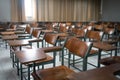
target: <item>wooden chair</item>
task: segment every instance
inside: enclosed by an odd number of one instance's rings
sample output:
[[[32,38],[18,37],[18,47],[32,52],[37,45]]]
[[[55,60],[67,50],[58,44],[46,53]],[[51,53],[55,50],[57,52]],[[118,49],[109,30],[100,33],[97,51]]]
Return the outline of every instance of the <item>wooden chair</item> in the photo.
[[[103,42],[109,43],[109,44],[113,45],[118,46],[119,42],[119,36],[117,35],[115,35],[115,28],[113,28],[109,27],[111,28],[107,27],[105,28],[104,29],[104,33],[105,33],[103,38]],[[112,50],[110,53],[111,57],[112,55]],[[117,53],[117,50],[116,51]]]
[[[99,24],[98,26],[98,24],[94,26],[94,30],[97,31],[103,31],[104,28],[103,25]]]
[[[84,25],[82,28],[82,29],[93,30],[93,26],[89,25]]]
[[[34,79],[35,80],[67,80],[66,77],[71,74],[76,73],[74,71],[70,69],[65,66],[56,66],[58,67],[51,68],[40,70],[37,71],[32,73],[32,75]]]
[[[45,28],[46,26],[46,30],[52,30],[53,32],[54,28],[52,23],[46,23]]]
[[[32,33],[32,38],[30,39],[24,39],[20,40],[21,44],[24,43],[24,40],[28,42],[29,44],[30,45],[22,46],[22,50],[31,49],[33,48],[32,43],[36,43],[35,42],[37,43],[37,48],[39,48],[39,42],[42,42],[42,39],[39,39],[39,36],[41,32],[40,30],[34,29]],[[10,53],[12,56],[13,66],[13,68],[15,63],[16,65],[15,57],[14,53],[17,51],[20,51],[20,47],[18,46],[14,47],[10,47]],[[19,44],[20,44],[20,43],[19,42]]]
[[[39,48],[39,42],[43,42],[41,41],[44,40],[39,38],[42,32],[41,31],[37,29],[33,29],[32,34],[32,38],[30,39],[26,39],[32,44],[33,42],[37,42],[37,48]],[[32,46],[33,45],[31,45],[31,46]]]
[[[56,57],[55,56],[56,56],[56,51],[62,51],[62,54],[60,53],[60,56],[62,56],[63,55],[64,42],[63,45],[58,45],[58,39],[59,39],[59,35],[58,34],[54,34],[54,33],[46,33],[44,37],[44,43],[43,43],[43,46],[42,49],[44,49],[44,51],[47,51],[47,52],[53,52],[54,61],[56,61]],[[62,57],[62,63],[60,64],[65,65],[63,64],[64,61]],[[47,42],[48,46],[44,46],[44,44],[46,44]],[[53,66],[55,66],[55,62],[54,62]],[[65,42],[65,41],[64,41]],[[50,47],[49,47],[50,46]]]
[[[61,23],[59,27],[59,31],[57,32],[62,33],[67,33],[69,29],[69,26],[66,26],[66,24]]]
[[[83,23],[81,22],[77,22],[75,25],[75,27],[80,28],[82,28]]]
[[[17,25],[15,24],[10,24],[10,28],[8,29],[5,30],[7,31],[15,31],[17,27]]]
[[[88,30],[85,37],[86,37],[86,41],[95,42],[101,42],[103,38],[104,34],[104,32],[102,31],[98,31]],[[100,51],[96,48],[92,47],[92,48],[91,52],[90,52],[93,56],[98,54],[99,52]],[[95,66],[94,64],[93,66]]]
[[[37,22],[34,22],[30,23],[30,26],[34,28],[37,28],[38,27],[38,23]]]
[[[106,39],[111,39],[109,38],[114,37],[115,28],[110,28],[106,27],[105,29],[104,27],[104,34],[105,32],[104,37]]]
[[[33,27],[32,29],[28,24],[25,29],[25,31],[20,32],[16,33],[18,32],[15,33],[22,39],[27,38],[31,38],[32,36]]]
[[[104,33],[105,32],[100,31],[102,32],[96,31],[88,30],[85,37],[86,37],[86,42],[88,38],[88,41],[92,41],[93,42],[98,41],[102,41]]]
[[[81,39],[82,41],[82,38],[85,42],[85,37],[87,30],[88,29],[80,29],[74,28],[73,30],[74,36]]]
[[[82,63],[83,61],[83,71],[87,70],[87,60],[89,55],[90,57],[90,51],[92,47],[92,43],[90,42],[86,42],[82,41],[77,38],[71,38],[67,40],[65,44],[65,48],[67,48],[69,52],[68,59],[68,65],[70,68],[70,64],[71,65],[77,69],[80,70],[80,69],[75,66],[75,64],[80,62],[82,61],[75,62],[78,60],[76,60],[74,55],[75,55],[81,58],[82,59],[83,59]],[[72,53],[73,55],[72,64],[71,61],[71,57]]]
[[[104,33],[105,32],[100,31],[102,32],[98,31],[89,30],[89,28],[86,32],[85,39],[85,41],[93,42],[97,42],[102,41],[102,40]],[[98,54],[99,52],[97,51],[99,50],[93,47],[92,48],[90,52],[89,56],[91,56],[91,57]],[[97,66],[95,65],[90,63],[90,65],[94,66],[95,67]]]
[[[44,37],[44,39],[47,43],[52,44],[53,44],[53,46],[40,48],[42,50],[46,53],[51,52],[53,52],[53,56],[47,55],[46,59],[45,59],[41,61],[36,61],[35,64],[37,66],[42,65],[42,69],[44,69],[44,65],[47,64],[53,63],[54,68],[56,65],[56,51],[62,51],[63,53],[62,49],[63,51],[63,46],[57,46],[56,43],[58,38],[59,37],[55,34],[46,33]],[[28,70],[28,80],[30,79],[30,67],[33,67],[33,63],[21,63],[21,67],[23,65],[27,66]],[[24,54],[24,52],[27,53],[25,49],[25,52],[24,50],[22,51],[16,51],[15,53],[16,55],[21,53]],[[18,58],[21,58],[19,54]],[[28,49],[28,51],[31,50],[33,49]],[[21,75],[23,72],[24,71],[21,71]],[[63,66],[63,61],[61,63]],[[22,70],[24,69],[22,68],[21,68]],[[61,54],[63,54],[62,52]],[[25,57],[24,55],[23,57]]]
[[[110,28],[106,27],[108,28],[104,28],[104,34],[105,32],[103,40],[104,39],[105,41],[109,41],[109,40],[113,41],[118,39],[120,37],[117,35],[115,35],[115,30],[116,32],[115,28]],[[113,43],[112,41],[111,43]]]

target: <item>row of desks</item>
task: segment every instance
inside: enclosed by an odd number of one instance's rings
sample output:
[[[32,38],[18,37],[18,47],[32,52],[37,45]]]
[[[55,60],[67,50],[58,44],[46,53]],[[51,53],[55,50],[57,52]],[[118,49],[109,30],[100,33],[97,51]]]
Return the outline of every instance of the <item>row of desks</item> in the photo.
[[[46,59],[46,55],[42,49],[40,48],[36,49],[31,49],[26,51],[22,51],[18,52],[15,54],[18,59],[20,63],[31,63],[31,61],[34,65],[36,61],[38,61]],[[98,63],[98,67],[100,67],[100,62],[99,62],[101,59],[101,52],[102,50],[107,51],[115,50],[118,48],[115,46],[113,46],[109,44],[102,42],[95,42],[94,44],[93,42],[93,47],[95,47],[99,49],[99,52],[98,57],[99,55],[98,61],[99,65]],[[21,47],[24,46],[29,45],[29,42],[27,40],[11,40],[13,41],[8,41],[8,43],[10,46],[11,47],[18,47],[16,46],[20,47],[20,51],[21,49]],[[10,39],[15,38],[15,39],[18,37],[14,35],[15,36],[9,37],[11,36],[3,37],[3,39]],[[117,55],[117,52],[114,54]],[[75,80],[77,79],[73,79],[71,80]],[[95,79],[90,79],[93,80]],[[102,76],[104,76],[103,74]],[[106,78],[105,80],[107,80]]]

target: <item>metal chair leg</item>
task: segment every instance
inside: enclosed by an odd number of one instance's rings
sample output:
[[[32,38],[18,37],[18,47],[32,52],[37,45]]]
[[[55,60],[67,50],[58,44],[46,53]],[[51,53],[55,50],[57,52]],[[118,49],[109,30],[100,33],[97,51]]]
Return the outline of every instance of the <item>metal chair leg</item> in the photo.
[[[83,60],[83,71],[86,71],[87,69],[87,60],[86,56]]]
[[[28,64],[28,80],[30,80],[30,68]]]

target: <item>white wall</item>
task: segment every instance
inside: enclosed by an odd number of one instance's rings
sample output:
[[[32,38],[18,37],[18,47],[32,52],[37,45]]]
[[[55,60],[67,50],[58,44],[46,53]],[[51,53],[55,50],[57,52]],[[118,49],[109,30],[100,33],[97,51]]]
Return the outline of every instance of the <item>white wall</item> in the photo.
[[[116,21],[120,22],[120,0],[101,0],[103,1],[103,5],[102,10],[103,8],[102,13],[102,21]]]
[[[11,14],[10,9],[11,9],[10,6],[10,1],[12,0],[0,0],[0,22],[10,21],[11,17],[10,18]]]

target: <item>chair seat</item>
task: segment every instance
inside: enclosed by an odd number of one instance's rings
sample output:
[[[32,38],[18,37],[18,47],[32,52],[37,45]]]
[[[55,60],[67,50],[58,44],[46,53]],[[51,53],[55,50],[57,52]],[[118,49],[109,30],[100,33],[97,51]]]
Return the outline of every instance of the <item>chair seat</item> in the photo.
[[[112,56],[114,57],[109,57],[101,59],[100,62],[101,64],[105,65],[109,65],[117,63],[120,63],[120,56]]]
[[[42,70],[36,71],[36,73],[32,73],[32,77],[33,76],[35,80],[67,80],[66,77],[67,76],[73,73],[74,73],[74,71],[64,66],[57,66],[59,67],[50,68]]]
[[[90,52],[90,56],[91,55],[98,53],[98,50],[93,50],[93,48]]]
[[[53,57],[52,57],[48,55],[46,55],[46,59],[42,60],[43,61],[38,61],[35,63],[37,67],[37,65],[45,64],[46,62],[49,63],[51,61],[53,61]],[[33,63],[28,63],[30,64],[25,64],[27,67],[28,65],[31,66],[29,65],[33,66]]]

